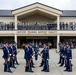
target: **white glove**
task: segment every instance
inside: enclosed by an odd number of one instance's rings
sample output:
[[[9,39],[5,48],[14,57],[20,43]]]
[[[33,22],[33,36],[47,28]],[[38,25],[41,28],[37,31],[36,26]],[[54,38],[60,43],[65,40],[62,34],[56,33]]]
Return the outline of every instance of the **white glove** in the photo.
[[[47,60],[49,60],[48,58]]]
[[[33,59],[33,56],[32,57]]]
[[[11,54],[8,55],[11,56]]]
[[[62,56],[63,58],[65,57],[63,56]]]
[[[15,56],[14,54],[13,56]]]

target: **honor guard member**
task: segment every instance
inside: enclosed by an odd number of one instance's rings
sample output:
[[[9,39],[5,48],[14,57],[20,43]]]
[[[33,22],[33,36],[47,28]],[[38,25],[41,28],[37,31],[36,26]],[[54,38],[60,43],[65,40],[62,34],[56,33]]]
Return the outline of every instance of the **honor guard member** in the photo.
[[[60,58],[61,62],[61,63],[59,67],[63,66],[64,64],[64,56],[63,58],[64,52],[64,44],[65,46],[64,42],[61,47],[60,54],[61,60]]]
[[[71,62],[72,56],[72,50],[70,45],[69,44],[67,49],[66,56],[66,61],[67,61],[66,65],[66,69],[64,71],[72,72],[72,66]]]
[[[29,43],[27,43],[24,49],[24,58],[26,61],[25,72],[33,72],[31,66],[31,60],[32,60],[30,51],[29,47]]]
[[[15,64],[15,61],[18,66],[19,64],[17,60],[17,51],[16,44],[14,42],[12,46],[14,58],[14,62]]]
[[[10,63],[9,59],[10,59],[8,48],[7,46],[9,45],[6,43],[5,42],[3,48],[2,46],[3,53],[3,57],[5,61],[4,64],[4,72],[8,72],[12,73],[12,71],[10,69]]]
[[[58,64],[61,64],[62,58],[61,54],[62,56],[62,43],[60,43],[59,46],[60,47],[59,54],[60,58],[59,56],[59,60]]]
[[[41,53],[42,58],[45,58],[44,57],[43,53],[45,48],[45,44],[44,43],[44,48],[41,52],[40,55]],[[39,67],[42,67],[44,64],[44,60],[42,59],[42,60]]]
[[[65,62],[65,66],[63,67],[66,67],[66,63],[67,63],[66,59],[65,59],[67,51],[67,43],[64,44],[64,49],[63,56],[64,60],[63,65]]]
[[[30,54],[30,58],[32,58],[31,63],[31,67],[32,65],[31,69],[32,67],[35,68],[34,66],[33,59],[33,53],[32,44],[30,42],[28,47],[30,51],[29,50]]]
[[[12,47],[12,43],[9,43],[8,50],[9,50],[10,60],[10,67],[15,68],[16,68],[14,62],[14,56],[15,58],[14,52]]]
[[[40,71],[50,72],[49,71],[49,66],[48,62],[49,58],[49,53],[48,44],[45,44],[45,47],[43,51],[43,59],[44,61],[43,70]]]
[[[34,45],[34,46],[35,58],[35,60],[38,60],[38,55],[39,47],[37,43]]]

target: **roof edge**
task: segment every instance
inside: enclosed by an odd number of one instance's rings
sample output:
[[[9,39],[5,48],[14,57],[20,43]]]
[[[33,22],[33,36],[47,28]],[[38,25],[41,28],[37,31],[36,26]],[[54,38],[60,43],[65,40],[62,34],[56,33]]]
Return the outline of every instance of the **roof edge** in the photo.
[[[62,10],[49,6],[45,4],[38,2],[34,2],[36,3],[32,3],[22,7],[12,10],[12,12],[23,8],[36,4],[40,4],[47,7],[52,8],[59,11],[64,12]]]

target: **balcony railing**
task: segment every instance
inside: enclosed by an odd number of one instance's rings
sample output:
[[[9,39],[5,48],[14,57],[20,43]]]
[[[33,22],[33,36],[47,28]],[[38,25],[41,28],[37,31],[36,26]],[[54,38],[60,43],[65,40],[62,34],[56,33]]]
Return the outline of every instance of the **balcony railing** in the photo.
[[[7,23],[7,24],[3,22],[0,22],[0,30],[14,30],[15,28],[14,22]]]
[[[17,30],[57,30],[57,23],[51,23],[47,24],[49,23],[43,24],[28,24],[22,23],[18,23],[17,28]],[[60,22],[60,30],[76,30],[76,23],[66,23]],[[0,30],[15,30],[15,26],[13,22],[12,22],[8,24],[0,22]]]

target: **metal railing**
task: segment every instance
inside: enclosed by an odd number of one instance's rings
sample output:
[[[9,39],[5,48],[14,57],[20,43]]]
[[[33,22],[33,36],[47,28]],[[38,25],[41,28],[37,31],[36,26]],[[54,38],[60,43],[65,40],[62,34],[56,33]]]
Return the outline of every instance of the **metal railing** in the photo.
[[[46,24],[48,23],[44,24],[21,24],[23,23],[17,25],[17,30],[57,30],[57,23],[52,23]],[[76,23],[72,24],[74,23],[64,23],[60,22],[60,26],[59,24],[60,28],[60,30],[76,30]],[[15,26],[14,23],[8,23],[10,24],[2,23],[0,21],[0,30],[15,30]]]

